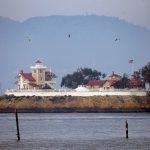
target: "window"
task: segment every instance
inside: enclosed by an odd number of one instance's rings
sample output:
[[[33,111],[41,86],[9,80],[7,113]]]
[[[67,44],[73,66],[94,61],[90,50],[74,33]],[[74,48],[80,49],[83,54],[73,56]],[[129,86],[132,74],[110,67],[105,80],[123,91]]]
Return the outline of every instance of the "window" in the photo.
[[[41,81],[43,81],[43,78],[41,76]]]
[[[36,73],[36,69],[34,69],[33,72]]]
[[[40,69],[39,72],[42,73],[42,69]]]

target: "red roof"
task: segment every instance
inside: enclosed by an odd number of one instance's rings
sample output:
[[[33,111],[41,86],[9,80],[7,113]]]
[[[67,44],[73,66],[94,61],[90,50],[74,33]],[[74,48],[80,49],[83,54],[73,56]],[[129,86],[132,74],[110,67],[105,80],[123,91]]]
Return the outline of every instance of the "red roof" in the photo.
[[[31,85],[33,87],[39,87],[37,84],[33,83],[29,83],[29,85]]]
[[[87,84],[89,86],[103,86],[106,81],[107,80],[89,80]]]
[[[21,72],[20,74],[26,79],[30,81],[34,81],[36,80],[32,77],[32,73],[25,73]]]
[[[34,63],[39,63],[37,64],[42,63],[39,59]]]
[[[133,80],[129,80],[127,84],[130,86],[141,86],[142,84],[142,82],[140,80],[132,79]]]

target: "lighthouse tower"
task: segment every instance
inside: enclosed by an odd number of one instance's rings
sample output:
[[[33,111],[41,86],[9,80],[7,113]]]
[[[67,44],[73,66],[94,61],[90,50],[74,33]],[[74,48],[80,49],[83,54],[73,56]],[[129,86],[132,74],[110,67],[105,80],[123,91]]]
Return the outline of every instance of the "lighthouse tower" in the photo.
[[[30,68],[31,68],[33,78],[36,80],[36,84],[40,86],[41,88],[44,87],[45,83],[45,74],[47,67],[42,65],[42,62],[39,60],[38,59],[35,63],[35,66],[31,66]]]

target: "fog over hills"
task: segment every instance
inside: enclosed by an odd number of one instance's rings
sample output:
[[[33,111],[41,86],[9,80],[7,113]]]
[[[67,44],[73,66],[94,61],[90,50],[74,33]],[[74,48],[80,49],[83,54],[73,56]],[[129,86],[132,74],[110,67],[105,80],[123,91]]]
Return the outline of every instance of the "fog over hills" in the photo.
[[[29,19],[23,22],[19,22],[11,20],[7,18],[0,17],[0,62],[1,66],[0,77],[0,82],[3,89],[10,88],[14,88],[15,77],[20,70],[23,69],[27,72],[30,72],[30,66],[34,64],[35,61],[38,57],[43,63],[43,64],[52,69],[58,77],[56,80],[57,82],[57,87],[59,87],[61,80],[62,76],[66,74],[71,73],[80,67],[90,67],[98,70],[110,75],[112,70],[121,75],[124,73],[131,74],[131,64],[128,63],[129,59],[134,59],[134,70],[137,70],[150,61],[150,31],[142,27],[133,25],[126,22],[117,18],[112,17],[89,15],[91,16],[58,16],[38,17]],[[116,37],[119,40],[115,41]]]

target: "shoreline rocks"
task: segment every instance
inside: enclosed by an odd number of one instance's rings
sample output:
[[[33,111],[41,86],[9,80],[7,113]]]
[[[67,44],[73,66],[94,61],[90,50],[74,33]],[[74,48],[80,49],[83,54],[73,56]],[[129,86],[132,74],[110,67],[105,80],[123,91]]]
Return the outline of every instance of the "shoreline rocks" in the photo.
[[[150,97],[146,96],[102,96],[82,97],[65,96],[53,97],[49,97],[31,96],[26,96],[16,97],[12,95],[5,95],[0,97],[0,111],[1,113],[6,112],[14,112],[15,109],[18,109],[19,112],[29,112],[33,113],[38,112],[44,113],[44,112],[59,113],[82,112],[80,113],[89,112],[150,112]]]

